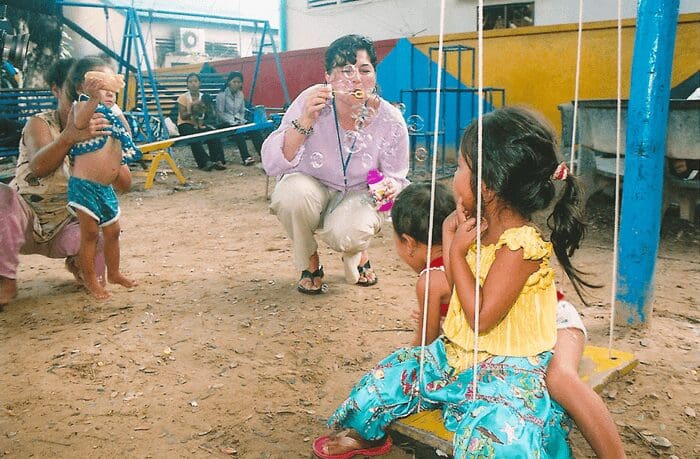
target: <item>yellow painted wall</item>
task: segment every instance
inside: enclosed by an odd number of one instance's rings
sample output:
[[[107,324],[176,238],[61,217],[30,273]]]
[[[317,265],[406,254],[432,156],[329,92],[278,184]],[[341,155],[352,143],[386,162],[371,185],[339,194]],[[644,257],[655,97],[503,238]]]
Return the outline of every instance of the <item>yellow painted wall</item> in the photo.
[[[574,99],[575,87],[577,39],[578,24],[493,30],[484,32],[484,85],[506,88],[506,104],[527,104],[543,112],[557,128],[561,129],[560,115],[556,105]],[[604,21],[583,24],[579,99],[616,98],[617,50],[617,21]],[[679,84],[700,69],[700,14],[694,13],[679,16],[672,74],[672,86]],[[624,20],[622,31],[622,97],[627,99],[629,92],[631,65],[634,44],[635,20]],[[477,47],[477,33],[448,34],[444,39],[444,46],[460,44]],[[411,38],[412,43],[427,55],[429,47],[438,47],[438,37]],[[462,69],[463,83],[468,84],[471,77],[471,60],[463,58]],[[451,74],[457,76],[457,64],[456,53],[448,54],[446,69]],[[435,51],[432,58],[437,59]]]

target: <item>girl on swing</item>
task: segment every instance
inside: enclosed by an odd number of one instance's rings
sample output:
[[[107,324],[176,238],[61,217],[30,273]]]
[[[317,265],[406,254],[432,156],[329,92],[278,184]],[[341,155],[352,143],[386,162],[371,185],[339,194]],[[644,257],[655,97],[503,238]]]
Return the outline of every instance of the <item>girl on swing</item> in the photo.
[[[602,400],[577,378],[577,361],[552,362],[554,345],[557,340],[557,294],[550,259],[553,251],[579,294],[587,283],[568,258],[580,244],[585,228],[578,215],[579,188],[575,179],[557,160],[555,134],[539,116],[523,108],[511,107],[490,113],[483,118],[482,183],[476,184],[477,124],[473,123],[463,136],[458,167],[453,184],[458,209],[443,221],[443,255],[448,281],[454,288],[441,336],[424,349],[423,378],[419,378],[421,347],[400,349],[382,361],[353,388],[349,397],[329,419],[329,426],[345,431],[316,439],[313,452],[320,458],[350,457],[354,454],[377,455],[387,452],[392,444],[384,429],[396,419],[415,413],[419,409],[441,409],[446,429],[454,432],[454,457],[571,457],[566,439],[570,424],[564,409],[551,397],[555,397],[571,413],[600,457],[625,457],[621,442]],[[547,208],[555,197],[554,181],[564,181],[564,191],[548,220],[552,232],[548,243],[530,221],[533,213]],[[476,187],[480,185],[483,197],[482,241],[479,283],[476,279]],[[564,345],[561,356],[579,355],[584,342],[573,332]],[[476,394],[473,387],[474,317],[477,307],[479,316]],[[475,305],[475,289],[480,288],[480,305]]]

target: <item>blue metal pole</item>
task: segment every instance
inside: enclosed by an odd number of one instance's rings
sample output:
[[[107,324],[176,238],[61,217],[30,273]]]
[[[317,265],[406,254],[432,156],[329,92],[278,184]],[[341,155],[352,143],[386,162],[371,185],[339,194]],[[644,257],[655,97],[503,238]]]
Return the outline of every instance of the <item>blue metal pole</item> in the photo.
[[[631,76],[630,97],[627,116],[626,149],[620,232],[617,299],[619,306],[616,310],[616,323],[626,325],[643,325],[650,319],[654,274],[660,234],[666,137],[669,106],[671,74],[679,5],[679,0],[639,0]]]
[[[287,0],[280,0],[279,5],[280,26],[279,30],[280,36],[280,52],[285,52],[288,50],[287,37]]]

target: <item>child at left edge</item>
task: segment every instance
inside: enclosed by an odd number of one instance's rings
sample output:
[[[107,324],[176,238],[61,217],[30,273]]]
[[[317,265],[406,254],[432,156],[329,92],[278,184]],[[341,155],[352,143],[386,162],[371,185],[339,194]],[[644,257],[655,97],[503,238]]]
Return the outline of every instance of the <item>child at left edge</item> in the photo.
[[[131,183],[131,176],[127,163],[140,160],[141,153],[134,144],[129,131],[122,115],[115,115],[111,108],[115,102],[115,91],[106,88],[112,86],[105,79],[86,77],[88,71],[104,72],[106,78],[114,77],[114,73],[106,63],[97,57],[86,57],[76,62],[70,72],[67,83],[70,96],[75,100],[72,114],[76,127],[85,128],[95,113],[101,113],[111,124],[111,135],[96,138],[73,145],[69,153],[74,164],[68,186],[68,205],[70,210],[76,214],[80,225],[81,238],[78,259],[82,270],[84,284],[93,296],[99,299],[109,298],[109,293],[97,279],[94,262],[97,240],[100,228],[103,232],[105,261],[108,281],[128,288],[138,284],[125,276],[120,271],[119,223],[120,209],[113,186],[122,191],[127,191]]]

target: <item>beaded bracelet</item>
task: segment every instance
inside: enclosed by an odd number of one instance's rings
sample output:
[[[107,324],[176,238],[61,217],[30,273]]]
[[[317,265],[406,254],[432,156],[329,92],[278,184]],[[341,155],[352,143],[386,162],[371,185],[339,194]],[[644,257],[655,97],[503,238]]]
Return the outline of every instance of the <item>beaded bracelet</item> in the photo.
[[[307,136],[311,135],[314,131],[312,126],[308,128],[303,128],[299,123],[298,119],[294,119],[291,123],[294,129],[299,133],[305,136]]]

